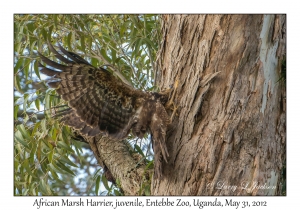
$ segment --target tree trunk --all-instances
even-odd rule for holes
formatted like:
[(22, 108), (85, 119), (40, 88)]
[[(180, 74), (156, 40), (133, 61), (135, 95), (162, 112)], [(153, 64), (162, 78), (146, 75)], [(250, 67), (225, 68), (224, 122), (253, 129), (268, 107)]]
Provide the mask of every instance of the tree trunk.
[[(281, 61), (285, 53), (285, 15), (165, 15), (162, 22), (163, 42), (157, 61), (159, 68), (157, 78), (160, 89), (167, 88), (178, 81), (178, 85), (174, 92), (174, 105), (177, 109), (167, 133), (167, 143), (170, 156), (168, 163), (163, 163), (163, 179), (152, 179), (151, 195), (273, 195), (280, 194), (280, 181), (282, 168), (285, 161), (286, 129), (285, 125), (286, 115), (285, 84), (278, 81), (281, 69)], [(114, 178), (119, 180), (126, 195), (137, 195), (142, 182), (149, 181), (149, 173), (144, 174), (145, 168), (143, 164), (137, 165), (139, 160), (131, 156), (124, 142), (112, 141), (106, 138), (89, 140), (91, 146), (100, 163), (108, 168)]]
[[(162, 24), (164, 41), (158, 61), (161, 70), (158, 79), (161, 88), (165, 88), (179, 80), (175, 94), (174, 103), (177, 108), (177, 115), (174, 119), (167, 137), (167, 143), (170, 155), (169, 163), (164, 165), (164, 179), (152, 181), (152, 195), (273, 195), (280, 194), (280, 180), (282, 168), (285, 161), (286, 129), (286, 115), (285, 84), (278, 82), (281, 66), (281, 61), (285, 53), (285, 15), (164, 15)], [(220, 71), (214, 80), (208, 81), (209, 75)]]

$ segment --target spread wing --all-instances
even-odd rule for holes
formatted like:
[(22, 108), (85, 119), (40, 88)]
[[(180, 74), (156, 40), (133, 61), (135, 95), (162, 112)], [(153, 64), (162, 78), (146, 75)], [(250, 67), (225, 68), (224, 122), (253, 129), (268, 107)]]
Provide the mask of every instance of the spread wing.
[(119, 80), (108, 71), (102, 68), (97, 68), (91, 65), (77, 54), (67, 51), (59, 45), (61, 54), (57, 52), (53, 46), (49, 43), (49, 48), (56, 58), (63, 62), (64, 64), (54, 62), (39, 53), (41, 59), (46, 65), (39, 63), (42, 73), (52, 77), (51, 81), (47, 84), (51, 87), (56, 88), (57, 93), (66, 101), (71, 109), (67, 110), (63, 115), (62, 121), (66, 124), (80, 131), (82, 135), (94, 136), (100, 133), (109, 135), (114, 138), (123, 138), (127, 135), (131, 128), (128, 124), (132, 118), (138, 108), (138, 99), (145, 96), (144, 92), (134, 89)]
[(58, 53), (52, 45), (48, 43), (49, 48), (56, 58), (65, 64), (57, 63), (47, 58), (39, 53), (41, 60), (46, 64), (38, 63), (42, 73), (52, 77), (48, 85), (53, 88), (56, 88), (57, 93), (68, 103), (69, 109), (62, 111), (62, 122), (78, 130), (82, 135), (93, 136), (100, 134), (106, 134), (113, 138), (122, 139), (126, 137), (131, 129), (134, 136), (143, 137), (146, 132), (151, 131), (153, 138), (153, 147), (155, 155), (155, 176), (160, 176), (162, 173), (162, 158), (167, 162), (168, 151), (165, 141), (166, 130), (169, 123), (169, 117), (161, 101), (164, 94), (154, 93), (148, 93), (137, 90), (120, 81), (108, 71), (102, 68), (97, 68), (91, 65), (77, 54), (67, 51), (59, 45), (61, 53)]

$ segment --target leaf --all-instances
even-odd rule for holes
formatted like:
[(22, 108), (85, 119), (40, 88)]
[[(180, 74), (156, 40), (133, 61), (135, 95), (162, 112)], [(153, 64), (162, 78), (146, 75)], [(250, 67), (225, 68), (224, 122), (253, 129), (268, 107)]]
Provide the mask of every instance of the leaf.
[(78, 148), (78, 147), (75, 147), (76, 153), (79, 157), (81, 153)]
[(67, 45), (70, 51), (71, 48), (71, 44), (72, 32), (70, 32), (67, 37)]
[(64, 142), (63, 141), (59, 141), (57, 142), (58, 146), (61, 146), (59, 147), (63, 148), (72, 153), (74, 153), (73, 149)]
[(29, 166), (29, 163), (28, 159), (25, 159), (22, 165), (25, 169), (28, 174), (34, 177), (35, 177), (31, 170)]
[(80, 39), (81, 44), (81, 48), (83, 52), (86, 52), (85, 49), (86, 48), (85, 43), (85, 37), (82, 35)]
[(40, 100), (38, 99), (35, 100), (35, 105), (38, 111), (39, 109), (40, 111)]
[(104, 40), (105, 45), (106, 44), (109, 44), (113, 42), (113, 39), (112, 41), (110, 33), (105, 32), (107, 31), (102, 31), (102, 36)]
[(120, 63), (118, 62), (122, 59), (125, 59), (125, 57), (123, 56), (119, 56), (121, 57), (116, 58), (114, 62), (116, 63)]
[(30, 189), (25, 189), (23, 193), (21, 194), (25, 196), (26, 194), (27, 196), (27, 194), (29, 190)]
[(78, 168), (78, 166), (69, 159), (68, 156), (60, 156), (60, 160), (65, 163), (74, 167)]
[(81, 143), (77, 141), (73, 141), (72, 143), (74, 146), (78, 155), (82, 154), (83, 152)]
[(136, 144), (135, 143), (134, 147), (137, 151), (137, 152), (143, 156), (144, 158), (145, 156), (143, 152), (140, 147)]
[(14, 80), (15, 78), (14, 83), (14, 85), (17, 90), (17, 91), (22, 93), (22, 89), (20, 83), (20, 77), (17, 75), (15, 75)]
[(17, 40), (18, 32), (19, 32), (20, 22), (16, 21), (14, 21), (14, 40), (17, 41), (20, 41), (18, 40)]
[(37, 154), (37, 158), (40, 163), (41, 161), (41, 145), (42, 141), (39, 140), (38, 143)]
[(154, 167), (153, 160), (149, 162), (145, 168), (145, 170), (149, 169), (153, 169)]
[(52, 24), (49, 28), (49, 30), (47, 40), (51, 40), (52, 32), (54, 27)]
[(24, 62), (24, 58), (19, 58), (14, 68), (14, 74), (16, 74), (16, 73), (20, 68), (22, 66)]
[(111, 62), (111, 58), (108, 57), (105, 50), (103, 49), (101, 49), (100, 52), (103, 57), (109, 62)]
[(17, 119), (18, 115), (19, 107), (19, 105), (15, 105), (14, 108), (14, 119)]
[(59, 178), (56, 172), (51, 168), (49, 168), (50, 171), (52, 176), (53, 176), (54, 179), (59, 180)]
[(99, 175), (96, 180), (95, 193), (97, 196), (99, 191), (100, 180), (101, 176)]
[(52, 127), (51, 132), (52, 130), (52, 134), (51, 138), (54, 140), (58, 139), (57, 138), (57, 129), (54, 127)]
[(143, 39), (138, 39), (135, 44), (134, 53), (134, 54), (136, 58), (139, 54), (140, 49), (143, 43)]
[(121, 196), (122, 195), (118, 190), (114, 189), (114, 194), (117, 196)]
[(54, 150), (51, 150), (47, 157), (48, 157), (49, 162), (52, 163)]
[(49, 168), (48, 164), (49, 164), (47, 157), (43, 157), (43, 158), (40, 162), (41, 169), (44, 174), (45, 172), (45, 174), (49, 172)]
[(65, 173), (63, 171), (53, 164), (53, 162), (48, 164), (48, 169), (50, 170), (51, 169), (57, 173)]
[(117, 186), (120, 187), (121, 185), (119, 177), (118, 179), (117, 177), (116, 182)]
[(39, 128), (39, 127), (41, 123), (41, 121), (37, 121), (39, 122), (36, 122), (31, 133), (32, 138), (34, 136), (35, 136), (36, 133), (38, 128)]
[(36, 196), (37, 195), (35, 189), (37, 184), (38, 183), (35, 182), (31, 183), (29, 191), (30, 191), (31, 195)]
[(146, 196), (150, 196), (151, 194), (150, 185), (146, 185), (144, 189), (145, 193)]
[(41, 179), (40, 182), (39, 187), (40, 185), (40, 189), (44, 196), (45, 195), (52, 195), (52, 193), (48, 185), (47, 186), (44, 180), (45, 179)]
[(35, 27), (34, 28), (34, 23), (33, 22), (29, 22), (27, 25), (27, 28), (30, 33), (31, 31), (31, 35), (33, 31)]
[(58, 22), (58, 15), (56, 14), (53, 15), (54, 25), (57, 30)]
[(91, 58), (91, 64), (96, 67), (97, 66), (99, 65), (98, 62), (99, 64), (98, 59), (94, 58)]
[(45, 27), (41, 27), (42, 29), (41, 28), (41, 33), (42, 35), (44, 40), (47, 40), (47, 33), (45, 29), (43, 28)]
[(42, 119), (44, 120), (41, 120), (41, 127), (43, 132), (47, 133), (48, 131), (46, 127), (46, 119)]
[(34, 164), (34, 159), (37, 147), (38, 146), (36, 142), (35, 141), (32, 145), (32, 148), (30, 152), (29, 161), (30, 164)]
[[(76, 43), (76, 38), (75, 33), (72, 33), (71, 39), (71, 43)], [(69, 48), (70, 46), (69, 51), (73, 50), (72, 49), (72, 46), (70, 44)]]
[(28, 82), (27, 80), (25, 84), (28, 85), (26, 84), (30, 84), (34, 81), (32, 80), (28, 80)]
[(91, 37), (87, 37), (87, 41), (88, 49), (91, 50), (92, 48), (92, 38)]
[(73, 176), (76, 176), (76, 174), (70, 169), (58, 160), (56, 164), (57, 164), (58, 167), (69, 174)]
[(16, 43), (14, 45), (14, 51), (18, 54), (22, 54), (21, 47), (22, 47), (22, 43), (20, 42)]
[(21, 97), (15, 95), (14, 98), (14, 102), (15, 104), (18, 103), (18, 102)]
[(49, 115), (48, 113), (50, 112), (46, 112), (46, 110), (50, 110), (52, 101), (51, 99), (53, 98), (49, 95), (52, 93), (52, 90), (47, 90), (45, 96), (45, 100), (44, 98), (45, 104), (44, 102), (45, 106), (45, 112), (44, 110), (45, 115), (49, 116), (47, 115)]
[(18, 185), (25, 185), (27, 183), (24, 181), (25, 182), (15, 181), (15, 184)]
[(29, 94), (25, 93), (24, 96), (23, 107), (23, 111), (26, 112), (27, 103), (29, 96)]
[[(93, 176), (93, 180), (95, 180), (101, 173), (99, 173), (102, 170), (100, 167), (94, 174)], [(98, 173), (99, 173), (99, 174)]]
[(152, 47), (153, 50), (157, 50), (157, 49), (153, 41), (152, 42), (149, 38), (145, 37), (147, 38), (144, 38), (145, 43), (149, 44), (148, 45), (149, 50), (151, 50)]
[(20, 168), (20, 163), (18, 159), (16, 158), (14, 158), (14, 170), (17, 171), (18, 171), (19, 166)]
[(116, 63), (114, 62), (116, 59), (116, 49), (115, 51), (116, 47), (115, 43), (110, 44), (112, 45), (112, 48), (110, 48), (111, 52), (111, 55), (113, 63)]
[(81, 15), (80, 18), (75, 16), (76, 19), (78, 20), (77, 23), (82, 31), (86, 30), (83, 23), (81, 23), (86, 21), (85, 16)]
[(63, 136), (63, 140), (66, 142), (70, 142), (69, 141), (71, 134), (72, 136), (70, 128), (66, 126), (63, 126), (62, 131)]
[[(23, 148), (23, 146), (22, 148), (20, 143), (16, 143), (14, 144), (15, 154), (21, 155), (20, 156), (24, 153)], [(21, 169), (20, 170), (21, 172)]]
[(110, 187), (108, 186), (108, 182), (105, 176), (103, 174), (102, 177), (102, 182), (104, 186), (106, 189), (106, 190), (110, 191)]
[(38, 63), (36, 60), (34, 63), (34, 71), (38, 78), (41, 80), (39, 68), (38, 70)]
[(28, 122), (29, 118), (28, 114), (26, 113), (24, 113), (23, 122), (25, 124)]
[(30, 40), (32, 40), (30, 43), (31, 43), (30, 46), (30, 52), (32, 55), (32, 53), (36, 46), (37, 42), (37, 40), (33, 40), (32, 37)]
[(26, 130), (23, 124), (21, 124), (17, 126), (17, 129), (21, 132), (22, 136), (23, 136), (28, 140), (32, 140), (32, 139), (29, 133), (28, 134), (28, 130)]

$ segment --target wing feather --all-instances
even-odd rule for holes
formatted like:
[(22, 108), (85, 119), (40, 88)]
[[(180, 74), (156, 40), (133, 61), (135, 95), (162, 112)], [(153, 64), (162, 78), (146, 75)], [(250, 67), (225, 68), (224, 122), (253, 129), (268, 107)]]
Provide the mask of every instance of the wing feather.
[(63, 62), (67, 64), (73, 64), (74, 62), (66, 58), (57, 52), (54, 47), (49, 43), (51, 42), (48, 42), (48, 45), (50, 50), (54, 55), (56, 58)]
[(54, 68), (62, 70), (66, 70), (68, 67), (69, 66), (62, 65), (55, 62), (49, 59), (44, 56), (39, 52), (38, 53), (42, 61), (48, 65)]
[(99, 134), (100, 132), (99, 128), (97, 126), (95, 127), (87, 126), (85, 122), (81, 121), (79, 117), (76, 114), (74, 110), (70, 110), (69, 112), (64, 114), (63, 118), (61, 120), (63, 123), (67, 125), (72, 127), (77, 130), (82, 134), (90, 136), (94, 136)]
[[(89, 63), (78, 55), (74, 53), (70, 52), (66, 50), (59, 44), (58, 45), (59, 49), (61, 50), (63, 54), (64, 54), (70, 59), (77, 63), (83, 63), (87, 65), (91, 65)], [(51, 45), (50, 42), (49, 44)]]
[(82, 135), (93, 136), (100, 134), (106, 134), (113, 138), (120, 139), (125, 138), (131, 130), (135, 136), (142, 138), (149, 129), (153, 137), (153, 147), (155, 155), (155, 176), (161, 176), (163, 168), (162, 165), (163, 158), (167, 163), (168, 151), (165, 140), (166, 130), (169, 123), (169, 119), (165, 109), (160, 101), (161, 97), (159, 93), (146, 93), (139, 90), (136, 90), (120, 81), (109, 72), (102, 68), (96, 68), (78, 55), (68, 51), (59, 45), (60, 53), (48, 42), (50, 51), (63, 63), (57, 63), (47, 58), (39, 53), (42, 62), (46, 64), (38, 63), (42, 73), (52, 77), (48, 85), (56, 89), (57, 93), (67, 102), (70, 108), (59, 114), (62, 116), (61, 121), (79, 131)]
[[(63, 122), (77, 129), (82, 133), (86, 135), (96, 135), (101, 132), (109, 135), (112, 137), (119, 137), (125, 128), (135, 111), (133, 101), (138, 95), (142, 95), (141, 92), (137, 92), (118, 80), (109, 72), (103, 68), (98, 69), (89, 64), (89, 63), (78, 55), (68, 51), (61, 47), (60, 45), (58, 46), (62, 54), (58, 53), (53, 46), (49, 43), (49, 48), (56, 58), (67, 64), (67, 65), (57, 63), (47, 58), (40, 53), (39, 54), (40, 58), (46, 65), (39, 63), (40, 71), (45, 74), (52, 77), (52, 81), (47, 84), (51, 87), (56, 88), (57, 92), (68, 104), (73, 110), (72, 112), (62, 118)], [(74, 123), (77, 119), (78, 123)]]

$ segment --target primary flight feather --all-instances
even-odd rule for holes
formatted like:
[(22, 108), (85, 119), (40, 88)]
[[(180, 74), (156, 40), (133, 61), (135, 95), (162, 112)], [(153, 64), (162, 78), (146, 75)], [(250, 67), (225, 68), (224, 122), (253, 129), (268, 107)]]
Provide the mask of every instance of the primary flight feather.
[(41, 59), (45, 65), (38, 63), (42, 73), (52, 77), (51, 81), (47, 83), (51, 88), (56, 88), (57, 93), (67, 102), (70, 108), (63, 112), (61, 121), (65, 124), (72, 127), (77, 130), (83, 135), (88, 136), (95, 136), (99, 134), (106, 135), (112, 138), (118, 139), (122, 139), (126, 138), (130, 131), (136, 136), (142, 138), (146, 132), (151, 132), (153, 139), (153, 144), (155, 164), (155, 175), (160, 176), (162, 172), (162, 157), (167, 163), (168, 152), (165, 140), (166, 130), (170, 120), (164, 106), (168, 99), (169, 91), (159, 93), (145, 92), (131, 87), (120, 80), (108, 71), (102, 68), (96, 68), (78, 55), (72, 52), (67, 51), (59, 45), (60, 53), (48, 42), (49, 48), (56, 58), (63, 62), (64, 64), (54, 62), (39, 53)]

